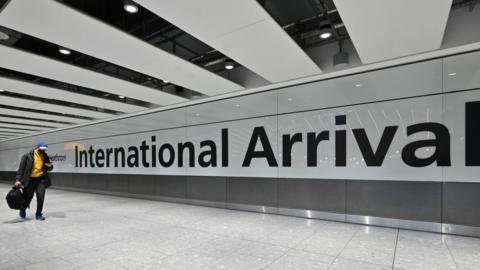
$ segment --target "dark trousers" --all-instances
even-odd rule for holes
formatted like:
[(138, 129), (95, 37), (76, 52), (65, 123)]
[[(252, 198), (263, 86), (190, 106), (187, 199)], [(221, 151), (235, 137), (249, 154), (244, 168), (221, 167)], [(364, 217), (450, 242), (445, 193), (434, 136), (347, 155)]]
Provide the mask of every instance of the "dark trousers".
[(42, 215), (43, 206), (45, 197), (45, 190), (46, 190), (43, 178), (34, 178), (32, 177), (28, 185), (23, 191), (24, 196), (27, 203), (27, 207), (29, 207), (34, 195), (34, 193), (36, 194), (37, 202), (37, 206), (36, 215)]

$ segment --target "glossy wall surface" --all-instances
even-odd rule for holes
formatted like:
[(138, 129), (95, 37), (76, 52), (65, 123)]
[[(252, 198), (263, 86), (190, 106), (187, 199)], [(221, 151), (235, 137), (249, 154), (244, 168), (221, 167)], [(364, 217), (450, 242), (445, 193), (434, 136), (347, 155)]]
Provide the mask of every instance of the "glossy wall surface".
[[(0, 142), (0, 163), (1, 179), (12, 179), (21, 155), (30, 149), (34, 142), (40, 139), (49, 141), (49, 155), (60, 157), (55, 163), (54, 185), (58, 187), (129, 196), (134, 196), (239, 209), (379, 225), (480, 236), (480, 215), (477, 210), (480, 200), (480, 164), (476, 165), (476, 153), (480, 153), (480, 145), (471, 137), (480, 136), (480, 52), (469, 53), (326, 80), (297, 85), (268, 91), (156, 112), (9, 141)], [(159, 148), (164, 144), (170, 144), (176, 149), (178, 143), (191, 142), (195, 148), (193, 167), (186, 151), (181, 166), (178, 159), (180, 151), (175, 152), (175, 162), (169, 166), (153, 165), (153, 157), (147, 156), (149, 167), (140, 161), (134, 166), (99, 166), (94, 161), (92, 166), (77, 166), (74, 149), (102, 149), (134, 146), (139, 147), (143, 140)], [(430, 145), (416, 149), (414, 156), (419, 160), (431, 158), (441, 150), (449, 156), (419, 167), (412, 166), (403, 154), (408, 145), (427, 140), (440, 141), (439, 134), (428, 131), (409, 133), (408, 128), (423, 123), (435, 123), (444, 126), (448, 132), (441, 145)], [(266, 158), (255, 158), (245, 167), (245, 161), (255, 128), (263, 129), (277, 166), (273, 166)], [(216, 149), (215, 166), (199, 166), (202, 151), (213, 149), (201, 145), (206, 139), (215, 144)], [(328, 138), (319, 142), (315, 152), (308, 143), (309, 132), (316, 136), (323, 132), (328, 132)], [(345, 165), (340, 160), (338, 144), (342, 144), (341, 131), (345, 132)], [(267, 145), (259, 140), (251, 151), (265, 151)], [(223, 161), (224, 148), (228, 148), (228, 165), (224, 166)], [(228, 129), (228, 144), (222, 136), (222, 129)], [(285, 143), (296, 134), (296, 143)], [(161, 158), (169, 159), (171, 155), (163, 153)], [(387, 146), (383, 155), (379, 145)], [(363, 133), (363, 144), (359, 141)]]

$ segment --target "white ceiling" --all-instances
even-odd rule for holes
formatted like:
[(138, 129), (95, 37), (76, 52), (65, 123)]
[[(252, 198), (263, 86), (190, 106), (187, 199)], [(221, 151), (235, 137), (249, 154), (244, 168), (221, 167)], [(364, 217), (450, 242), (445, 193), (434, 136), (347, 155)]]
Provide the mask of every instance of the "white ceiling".
[[(220, 76), (138, 39), (113, 27), (55, 1), (39, 1), (18, 0), (10, 2), (0, 14), (0, 24), (13, 29), (63, 46), (89, 55), (160, 79), (167, 80), (175, 84), (209, 95), (214, 95), (243, 89), (244, 88)], [(180, 98), (165, 97), (161, 99), (154, 99), (155, 103), (163, 105), (186, 101)], [(144, 91), (148, 95), (152, 95), (151, 91)], [(125, 93), (120, 95), (130, 96)]]
[(111, 117), (116, 115), (107, 113), (71, 107), (40, 102), (35, 100), (31, 100), (6, 96), (0, 96), (0, 104), (10, 106), (24, 108), (28, 108), (36, 110), (48, 111), (62, 113), (87, 117), (98, 119)]
[(5, 128), (0, 125), (0, 132), (4, 134), (11, 134), (17, 136), (15, 135), (21, 134), (25, 134), (32, 133), (35, 131), (21, 129), (17, 128)]
[[(156, 78), (167, 80), (173, 83), (211, 96), (228, 93), (222, 97), (238, 95), (237, 90), (243, 90), (242, 86), (145, 42), (92, 17), (53, 0), (17, 0), (8, 2), (0, 13), (1, 25)], [(308, 81), (321, 76), (333, 77), (335, 72), (320, 74), (322, 71), (255, 0), (175, 0), (137, 0), (136, 2), (269, 81), (287, 85), (294, 79)], [(398, 60), (405, 56), (416, 57), (440, 48), (451, 6), (452, 0), (397, 1), (381, 0), (333, 0), (355, 48), (363, 64), (381, 65), (391, 59)], [(102, 112), (102, 108), (119, 112), (130, 113), (147, 109), (146, 107), (90, 96), (19, 80), (0, 77), (0, 89), (20, 94), (58, 100), (100, 108), (99, 111), (83, 109), (0, 95), (0, 105), (20, 107), (16, 109), (0, 108), (0, 122), (16, 123), (0, 125), (0, 137), (19, 135), (12, 132), (27, 133), (28, 125), (43, 125), (47, 127), (62, 127), (69, 124), (55, 123), (35, 119), (58, 121), (74, 124), (83, 123), (89, 120), (46, 113), (54, 112), (98, 119), (104, 119), (115, 115)], [(170, 105), (188, 101), (188, 99), (32, 53), (6, 46), (0, 44), (0, 67), (130, 98), (158, 105)], [(332, 61), (333, 53), (325, 51), (325, 46), (314, 47), (322, 52), (311, 57), (321, 57), (323, 61)], [(26, 108), (44, 111), (45, 113), (27, 111), (21, 109)], [(322, 66), (325, 72), (333, 70)], [(259, 89), (248, 89), (253, 92)]]
[(73, 103), (81, 104), (89, 106), (102, 108), (122, 112), (133, 112), (148, 109), (144, 107), (106, 99), (67, 91), (32, 83), (22, 81), (3, 77), (0, 77), (0, 89), (10, 92), (15, 93), (51, 99), (66, 101)]
[(30, 126), (17, 124), (1, 123), (0, 122), (0, 127), (11, 128), (25, 129), (29, 130), (44, 131), (49, 129), (51, 128), (46, 127)]
[[(45, 121), (40, 120), (26, 119), (16, 117), (12, 116), (13, 117), (0, 116), (0, 122), (7, 122), (20, 124), (27, 125), (37, 125), (49, 127), (63, 127), (67, 125), (67, 124), (58, 123)], [(41, 117), (43, 116), (38, 116)]]
[(0, 67), (51, 79), (102, 91), (118, 95), (122, 95), (128, 97), (156, 104), (163, 105), (172, 104), (186, 101), (187, 99), (136, 84), (82, 68), (62, 62), (38, 55), (3, 45), (0, 45)]
[(40, 119), (56, 121), (77, 124), (87, 122), (88, 120), (71, 117), (66, 116), (62, 116), (51, 114), (35, 112), (27, 111), (19, 109), (14, 109), (0, 108), (0, 114), (5, 115), (12, 117), (18, 116), (19, 117), (23, 117), (36, 119)]
[(161, 0), (137, 0), (136, 2), (185, 31), (268, 80), (272, 82), (278, 82), (321, 73), (320, 69), (307, 55), (255, 0), (177, 0), (173, 1)]
[(404, 0), (400, 1), (386, 0), (333, 0), (336, 7), (361, 59), (364, 64), (435, 50), (440, 48), (452, 2), (452, 0)]

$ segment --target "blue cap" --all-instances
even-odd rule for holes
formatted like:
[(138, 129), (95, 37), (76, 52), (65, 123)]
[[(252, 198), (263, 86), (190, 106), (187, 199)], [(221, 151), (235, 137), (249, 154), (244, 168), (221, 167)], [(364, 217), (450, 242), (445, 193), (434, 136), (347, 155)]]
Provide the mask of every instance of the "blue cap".
[(48, 144), (46, 142), (42, 141), (38, 141), (37, 144), (37, 148), (43, 150), (47, 149), (48, 148)]

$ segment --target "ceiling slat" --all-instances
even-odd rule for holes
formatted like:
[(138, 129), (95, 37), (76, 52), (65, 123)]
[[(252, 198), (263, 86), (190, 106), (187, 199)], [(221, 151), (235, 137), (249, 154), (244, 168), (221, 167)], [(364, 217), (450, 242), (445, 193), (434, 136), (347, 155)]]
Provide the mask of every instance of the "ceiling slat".
[(27, 125), (16, 124), (4, 123), (0, 122), (0, 127), (13, 128), (18, 128), (24, 130), (42, 131), (51, 129), (52, 128), (46, 127), (42, 127)]
[(177, 0), (173, 1), (161, 0), (137, 0), (136, 2), (185, 31), (268, 80), (274, 82), (284, 81), (321, 73), (320, 69), (308, 56), (255, 0), (201, 0)]
[(23, 130), (15, 128), (5, 128), (0, 125), (0, 132), (10, 134), (17, 135), (32, 133), (36, 131), (27, 130)]
[(35, 54), (13, 48), (4, 45), (0, 45), (0, 59), (1, 57), (0, 67), (34, 75), (64, 82), (110, 93), (161, 105), (167, 105), (187, 101), (187, 99), (180, 97), (161, 91), (146, 87), (89, 70)]
[(96, 107), (127, 113), (148, 109), (144, 107), (106, 99), (71, 92), (64, 90), (54, 88), (8, 78), (0, 77), (0, 89), (10, 92), (27, 95), (64, 101)]
[(14, 109), (0, 108), (0, 114), (15, 117), (13, 116), (26, 117), (36, 119), (41, 119), (71, 123), (77, 124), (87, 122), (88, 120), (71, 117), (66, 116), (62, 116), (51, 114), (27, 111), (16, 109)]
[(396, 1), (374, 0), (359, 1), (355, 0), (333, 0), (336, 7), (359, 55), (364, 64), (435, 50), (440, 48), (452, 2), (452, 0), (408, 0)]
[(25, 119), (21, 118), (17, 118), (12, 115), (12, 117), (10, 117), (0, 116), (0, 121), (2, 122), (6, 122), (22, 124), (27, 125), (34, 125), (50, 127), (54, 128), (59, 127), (63, 127), (67, 125), (67, 124), (58, 123), (45, 121), (39, 120)]
[[(157, 78), (167, 80), (175, 84), (209, 95), (214, 95), (244, 89), (241, 86), (181, 58), (153, 46), (111, 26), (104, 23), (55, 1), (39, 1), (17, 0), (9, 3), (0, 14), (0, 24), (13, 29), (60, 45), (151, 76)], [(153, 94), (149, 101), (162, 105), (170, 104), (185, 101), (180, 98), (168, 97), (164, 94), (163, 98), (156, 98)], [(131, 92), (139, 92), (133, 98), (148, 101), (140, 98), (149, 97), (150, 91), (135, 91), (129, 86)], [(100, 85), (89, 88), (100, 89), (111, 93), (107, 82), (103, 83), (93, 80)], [(127, 92), (117, 94), (129, 96)], [(82, 85), (78, 82), (73, 84)]]
[(98, 118), (103, 118), (112, 117), (116, 115), (107, 113), (88, 110), (59, 105), (45, 103), (37, 101), (29, 100), (25, 99), (6, 96), (0, 96), (0, 104), (5, 105), (24, 108), (28, 108), (36, 110), (50, 111), (55, 112), (76, 115), (85, 117)]

